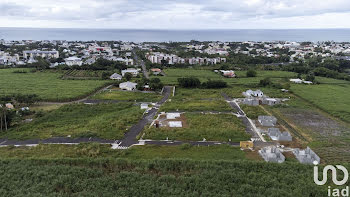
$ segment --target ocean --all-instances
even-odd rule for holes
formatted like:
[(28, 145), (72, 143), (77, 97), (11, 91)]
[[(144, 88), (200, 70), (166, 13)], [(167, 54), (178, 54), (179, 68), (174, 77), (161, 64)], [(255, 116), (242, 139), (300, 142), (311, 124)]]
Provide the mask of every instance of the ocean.
[(312, 42), (323, 41), (350, 42), (350, 29), (243, 29), (221, 30), (154, 30), (114, 29), (82, 29), (52, 28), (10, 28), (0, 27), (0, 39), (11, 40), (57, 40), (80, 41), (87, 41), (96, 40), (100, 41), (115, 40), (138, 42), (151, 42), (184, 41), (196, 40), (201, 41), (314, 41)]

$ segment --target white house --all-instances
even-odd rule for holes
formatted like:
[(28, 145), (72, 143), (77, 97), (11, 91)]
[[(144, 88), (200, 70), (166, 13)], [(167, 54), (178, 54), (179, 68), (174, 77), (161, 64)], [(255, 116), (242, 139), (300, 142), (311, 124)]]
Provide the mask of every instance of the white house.
[(109, 79), (116, 80), (121, 80), (122, 78), (122, 76), (116, 73), (115, 73), (109, 77), (111, 78)]
[(120, 89), (125, 90), (131, 91), (136, 90), (136, 87), (137, 83), (130, 82), (128, 81), (129, 82), (120, 83), (119, 86)]
[(134, 76), (137, 76), (139, 72), (139, 70), (133, 68), (129, 68), (125, 70), (123, 70), (121, 71), (123, 78), (126, 73), (130, 73)]
[(83, 64), (82, 59), (75, 56), (67, 58), (65, 60), (66, 65), (71, 66), (76, 65), (81, 66)]
[(298, 78), (296, 79), (290, 79), (290, 81), (294, 83), (300, 84), (304, 81)]
[(48, 58), (59, 58), (59, 52), (57, 51), (46, 51), (34, 50), (32, 51), (23, 51), (23, 58), (26, 59), (33, 59), (37, 57)]
[(243, 95), (246, 97), (252, 97), (250, 96), (257, 97), (263, 97), (264, 94), (263, 93), (261, 90), (251, 91), (253, 90), (248, 90), (245, 92), (243, 92)]

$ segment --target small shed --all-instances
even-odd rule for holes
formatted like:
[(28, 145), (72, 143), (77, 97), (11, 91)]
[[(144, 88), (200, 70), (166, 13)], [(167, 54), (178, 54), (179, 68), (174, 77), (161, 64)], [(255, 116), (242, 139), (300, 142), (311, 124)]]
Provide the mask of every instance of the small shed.
[(240, 147), (244, 149), (253, 148), (254, 147), (254, 143), (251, 141), (240, 141)]

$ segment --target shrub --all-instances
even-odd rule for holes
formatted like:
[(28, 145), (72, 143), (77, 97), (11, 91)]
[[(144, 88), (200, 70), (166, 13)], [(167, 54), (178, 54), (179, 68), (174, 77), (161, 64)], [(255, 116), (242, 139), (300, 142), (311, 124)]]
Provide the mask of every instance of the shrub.
[(196, 88), (200, 87), (201, 83), (199, 79), (194, 77), (189, 77), (185, 78), (178, 78), (178, 82), (181, 87), (188, 88)]
[(205, 88), (223, 88), (227, 87), (227, 83), (223, 81), (217, 80), (210, 80), (202, 84), (202, 87)]
[(248, 70), (246, 74), (247, 77), (256, 77), (257, 76), (257, 72), (254, 70)]

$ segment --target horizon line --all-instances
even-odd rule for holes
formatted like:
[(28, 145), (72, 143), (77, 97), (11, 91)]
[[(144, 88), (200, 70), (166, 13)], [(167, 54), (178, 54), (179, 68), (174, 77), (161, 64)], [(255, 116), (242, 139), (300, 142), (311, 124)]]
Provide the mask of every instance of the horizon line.
[(77, 27), (6, 27), (0, 26), (0, 28), (6, 28), (27, 29), (76, 29), (97, 30), (144, 30), (148, 30), (169, 31), (199, 31), (224, 30), (329, 30), (346, 29), (350, 29), (350, 27), (346, 28), (347, 27), (335, 27), (337, 28), (332, 27), (326, 28), (211, 28), (203, 29), (199, 28), (195, 29), (177, 29), (179, 28), (174, 29), (164, 28), (165, 29), (157, 28), (97, 28)]

